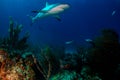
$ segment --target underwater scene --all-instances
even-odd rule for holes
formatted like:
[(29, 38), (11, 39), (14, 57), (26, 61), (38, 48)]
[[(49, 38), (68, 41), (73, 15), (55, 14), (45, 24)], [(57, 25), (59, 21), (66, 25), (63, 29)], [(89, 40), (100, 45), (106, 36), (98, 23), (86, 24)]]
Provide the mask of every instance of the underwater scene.
[(0, 80), (120, 80), (120, 0), (0, 0)]

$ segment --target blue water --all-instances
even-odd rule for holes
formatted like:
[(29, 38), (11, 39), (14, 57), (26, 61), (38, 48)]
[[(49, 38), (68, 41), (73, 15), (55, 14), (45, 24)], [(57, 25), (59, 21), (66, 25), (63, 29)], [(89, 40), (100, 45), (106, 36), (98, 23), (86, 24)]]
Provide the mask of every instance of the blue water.
[[(107, 28), (111, 28), (115, 29), (120, 35), (120, 0), (0, 0), (0, 37), (7, 36), (9, 25), (9, 16), (12, 16), (14, 21), (20, 24), (23, 24), (23, 30), (21, 34), (22, 36), (25, 32), (29, 32), (30, 34), (30, 36), (29, 41), (35, 44), (43, 45), (50, 44), (58, 44), (62, 45), (67, 41), (73, 40), (75, 43), (80, 44), (84, 44), (85, 42), (84, 40), (88, 38), (92, 38), (91, 39), (100, 34), (101, 29)], [(70, 8), (61, 14), (61, 22), (58, 21), (52, 17), (45, 18), (40, 20), (36, 22), (31, 26), (31, 21), (29, 17), (26, 15), (34, 16), (36, 15), (30, 12), (33, 10), (38, 10), (42, 9), (45, 5), (46, 1), (50, 3), (50, 4), (57, 3), (66, 3), (70, 5)], [(115, 11), (117, 12), (112, 16), (112, 12)]]

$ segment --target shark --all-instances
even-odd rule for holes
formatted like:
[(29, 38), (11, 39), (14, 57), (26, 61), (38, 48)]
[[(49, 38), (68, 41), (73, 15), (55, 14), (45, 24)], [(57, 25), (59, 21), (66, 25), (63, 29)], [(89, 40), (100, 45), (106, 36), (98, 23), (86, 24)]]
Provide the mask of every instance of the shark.
[(59, 14), (63, 12), (70, 7), (68, 4), (62, 4), (58, 3), (54, 4), (49, 4), (47, 1), (46, 4), (44, 8), (40, 10), (35, 10), (31, 12), (36, 13), (38, 13), (33, 17), (31, 17), (32, 21), (33, 24), (36, 20), (50, 16), (56, 17), (55, 18), (59, 21), (61, 21)]

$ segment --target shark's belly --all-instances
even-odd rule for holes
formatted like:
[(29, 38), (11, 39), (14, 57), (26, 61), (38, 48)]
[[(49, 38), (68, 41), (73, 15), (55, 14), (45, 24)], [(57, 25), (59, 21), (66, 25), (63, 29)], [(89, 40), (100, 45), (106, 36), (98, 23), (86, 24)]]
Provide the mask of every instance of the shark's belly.
[(43, 18), (45, 16), (44, 13), (39, 13), (33, 18), (36, 19)]
[(54, 15), (57, 14), (61, 13), (65, 10), (58, 8), (53, 8), (55, 9), (51, 9), (51, 10), (47, 12)]

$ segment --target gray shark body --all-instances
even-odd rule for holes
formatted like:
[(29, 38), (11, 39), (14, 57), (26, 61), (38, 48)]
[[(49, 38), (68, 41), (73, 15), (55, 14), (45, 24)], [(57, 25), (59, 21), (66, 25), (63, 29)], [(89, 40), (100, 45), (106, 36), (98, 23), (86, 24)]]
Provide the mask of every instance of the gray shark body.
[(39, 19), (50, 16), (53, 16), (59, 20), (60, 20), (59, 14), (63, 12), (65, 10), (69, 8), (69, 5), (67, 4), (53, 4), (49, 5), (46, 1), (46, 6), (42, 9), (39, 11), (34, 11), (32, 12), (37, 12), (37, 15), (33, 17), (32, 18), (32, 22), (33, 22)]

